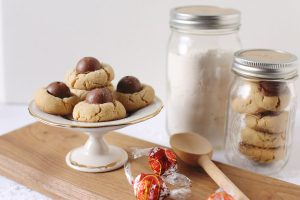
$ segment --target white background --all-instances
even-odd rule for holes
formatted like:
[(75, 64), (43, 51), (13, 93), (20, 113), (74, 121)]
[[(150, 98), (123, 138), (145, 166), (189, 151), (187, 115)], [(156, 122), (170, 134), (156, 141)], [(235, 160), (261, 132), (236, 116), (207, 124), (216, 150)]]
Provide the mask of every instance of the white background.
[(275, 48), (289, 51), (300, 57), (300, 1), (296, 0), (263, 0), (253, 0), (249, 1), (241, 0), (208, 0), (204, 1), (154, 0), (69, 0), (1, 0), (0, 41), (0, 100), (12, 103), (25, 103), (29, 101), (37, 88), (55, 80), (62, 80), (66, 70), (74, 66), (79, 59), (84, 56), (94, 56), (105, 62), (110, 63), (115, 69), (117, 75), (116, 80), (125, 75), (135, 75), (145, 82), (154, 86), (160, 96), (165, 99), (165, 62), (167, 41), (170, 32), (168, 22), (170, 9), (180, 5), (191, 5), (202, 4), (236, 8), (242, 12), (242, 24), (240, 35), (244, 48)]

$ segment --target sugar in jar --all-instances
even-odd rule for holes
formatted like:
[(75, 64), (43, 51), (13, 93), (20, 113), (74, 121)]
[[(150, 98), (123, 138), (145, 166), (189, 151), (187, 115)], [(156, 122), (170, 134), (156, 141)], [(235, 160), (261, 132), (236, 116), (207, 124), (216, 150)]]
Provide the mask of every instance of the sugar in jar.
[(223, 148), (225, 133), (225, 115), (227, 108), (227, 96), (233, 77), (231, 73), (231, 68), (233, 57), (233, 53), (241, 48), (241, 45), (238, 32), (240, 27), (240, 12), (234, 9), (211, 6), (186, 6), (176, 8), (171, 11), (171, 17), (170, 22), (171, 32), (168, 45), (167, 66), (167, 128), (169, 133), (192, 131), (200, 134), (204, 136), (211, 142), (215, 149), (219, 149)]

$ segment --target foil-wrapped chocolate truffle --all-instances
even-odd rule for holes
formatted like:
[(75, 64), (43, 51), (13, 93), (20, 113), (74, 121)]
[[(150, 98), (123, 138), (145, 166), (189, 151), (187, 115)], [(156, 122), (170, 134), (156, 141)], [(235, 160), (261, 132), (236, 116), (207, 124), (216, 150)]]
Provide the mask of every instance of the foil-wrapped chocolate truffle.
[[(177, 165), (176, 156), (174, 152), (165, 148), (157, 147), (152, 148), (140, 149), (138, 148), (132, 149), (130, 161), (125, 163), (124, 168), (125, 174), (128, 181), (134, 188), (134, 192), (137, 200), (142, 200), (149, 199), (153, 200), (174, 199), (188, 199), (191, 195), (191, 180), (183, 174), (177, 173)], [(143, 173), (143, 172), (134, 178), (132, 174), (131, 167), (131, 162), (146, 155), (149, 159), (149, 164), (151, 168), (154, 172), (154, 174)], [(167, 187), (166, 183), (172, 185), (172, 189)]]
[(207, 200), (234, 200), (234, 198), (232, 196), (221, 189), (218, 190), (214, 193), (209, 196)]
[(124, 76), (118, 83), (117, 88), (117, 92), (126, 93), (130, 93), (130, 94), (141, 91), (142, 89), (142, 85), (138, 79), (136, 77), (132, 76)]
[(88, 92), (88, 93), (86, 97), (86, 102), (92, 104), (101, 104), (109, 102), (113, 102), (113, 97), (111, 91), (107, 88), (98, 88)]
[(70, 91), (70, 90), (65, 83), (56, 81), (57, 82), (53, 82), (48, 85), (47, 88), (46, 87), (48, 93), (56, 97), (63, 98), (72, 96), (71, 92)]
[(141, 174), (137, 176), (134, 182), (134, 190), (136, 197), (137, 200), (143, 200), (147, 199), (156, 200), (160, 200), (164, 199), (169, 196), (170, 191), (168, 189), (166, 184), (160, 176), (153, 174), (149, 174), (141, 173)]
[(149, 154), (149, 161), (148, 161), (151, 168), (155, 173), (156, 174), (162, 176), (160, 175), (169, 174), (175, 172), (177, 169), (177, 159), (175, 154), (173, 151), (163, 148), (157, 147), (153, 147), (155, 148), (152, 148)]
[(103, 67), (101, 65), (100, 63), (96, 58), (92, 57), (85, 57), (83, 58), (77, 63), (76, 68), (76, 72), (82, 74), (84, 74), (90, 72), (95, 71)]

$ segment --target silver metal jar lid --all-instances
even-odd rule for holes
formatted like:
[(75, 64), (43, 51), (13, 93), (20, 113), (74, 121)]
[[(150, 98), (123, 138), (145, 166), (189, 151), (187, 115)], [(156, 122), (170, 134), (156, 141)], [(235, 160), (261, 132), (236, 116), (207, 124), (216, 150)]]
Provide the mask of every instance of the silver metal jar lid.
[(185, 30), (198, 29), (238, 29), (240, 25), (240, 12), (234, 9), (217, 7), (213, 6), (186, 6), (182, 7), (178, 7), (171, 10), (170, 17), (171, 17), (170, 22), (170, 26), (173, 28)]
[(246, 50), (242, 50), (235, 52), (234, 57), (234, 62), (232, 68), (233, 71), (242, 76), (258, 78), (271, 79), (277, 80), (278, 79), (289, 79), (294, 78), (297, 74), (297, 64), (296, 66), (297, 57), (290, 53), (283, 51), (267, 49), (248, 49)]

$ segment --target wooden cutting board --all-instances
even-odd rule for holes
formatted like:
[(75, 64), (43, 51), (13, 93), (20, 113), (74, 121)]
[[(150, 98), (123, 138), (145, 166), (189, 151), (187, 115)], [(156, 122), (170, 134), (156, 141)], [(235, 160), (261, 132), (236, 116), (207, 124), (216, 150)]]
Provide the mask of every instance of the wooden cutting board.
[[(34, 123), (0, 137), (0, 173), (5, 176), (51, 197), (55, 199), (83, 200), (87, 199), (91, 200), (96, 199), (118, 199), (127, 200), (134, 199), (132, 187), (128, 183), (125, 177), (123, 169), (121, 169), (106, 173), (88, 173), (80, 172), (70, 169), (65, 163), (65, 156), (69, 150), (84, 143), (86, 136), (69, 130), (52, 127), (39, 123)], [(229, 176), (236, 185), (247, 195), (254, 200), (296, 200), (300, 199), (300, 186), (295, 185), (260, 175), (255, 174), (233, 167), (223, 164), (217, 163), (224, 173)], [(217, 189), (215, 183), (207, 176), (203, 170), (196, 168), (192, 168), (179, 161), (179, 171), (192, 179), (192, 200), (204, 200), (213, 192)], [(128, 147), (152, 147), (157, 145), (151, 143), (116, 133), (111, 133), (106, 135), (106, 139), (111, 143), (122, 147), (128, 150)], [(141, 172), (150, 172), (146, 159), (138, 159), (132, 164), (134, 176)]]

